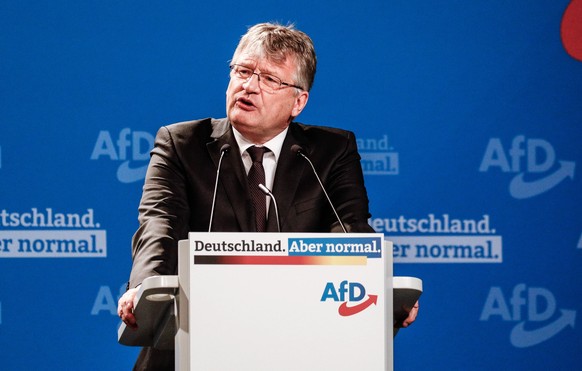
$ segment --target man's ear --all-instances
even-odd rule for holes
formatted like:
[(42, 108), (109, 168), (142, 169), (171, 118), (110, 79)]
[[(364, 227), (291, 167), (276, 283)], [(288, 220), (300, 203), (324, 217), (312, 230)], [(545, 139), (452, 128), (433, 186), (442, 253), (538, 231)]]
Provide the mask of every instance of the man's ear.
[(306, 91), (301, 90), (301, 91), (295, 98), (295, 102), (293, 107), (292, 114), (293, 117), (297, 117), (302, 111), (306, 105), (309, 97), (309, 93)]

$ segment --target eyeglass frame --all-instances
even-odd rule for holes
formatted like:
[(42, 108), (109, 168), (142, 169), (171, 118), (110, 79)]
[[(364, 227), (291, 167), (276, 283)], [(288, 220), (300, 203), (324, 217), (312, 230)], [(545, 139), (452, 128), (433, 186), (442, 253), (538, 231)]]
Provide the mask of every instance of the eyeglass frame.
[[(229, 66), (230, 69), (237, 78), (243, 80), (247, 82), (251, 79), (253, 75), (257, 75), (259, 84), (263, 90), (261, 83), (261, 75), (271, 77), (274, 81), (278, 81), (279, 85), (278, 88), (271, 88), (267, 86), (267, 88), (273, 92), (283, 89), (287, 87), (291, 87), (302, 90), (306, 90), (301, 87), (290, 83), (284, 82), (278, 77), (272, 74), (268, 73), (261, 72), (259, 73), (255, 72), (252, 68), (239, 64), (234, 63)], [(245, 69), (243, 70), (247, 70), (252, 74), (248, 78), (244, 78), (239, 76), (237, 76), (237, 72), (235, 71), (235, 67)]]

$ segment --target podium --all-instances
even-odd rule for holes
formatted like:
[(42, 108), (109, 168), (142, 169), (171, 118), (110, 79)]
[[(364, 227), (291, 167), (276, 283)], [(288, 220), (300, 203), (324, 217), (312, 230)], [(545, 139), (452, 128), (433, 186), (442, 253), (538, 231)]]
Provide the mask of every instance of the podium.
[(121, 344), (135, 346), (151, 346), (161, 349), (176, 349), (176, 370), (351, 370), (355, 369), (388, 370), (393, 369), (393, 324), (403, 319), (422, 292), (422, 281), (412, 277), (392, 277), (392, 245), (382, 234), (278, 233), (189, 233), (189, 239), (179, 242), (178, 276), (156, 276), (144, 280), (134, 301), (134, 312), (139, 326), (136, 331), (121, 324), (117, 336)]

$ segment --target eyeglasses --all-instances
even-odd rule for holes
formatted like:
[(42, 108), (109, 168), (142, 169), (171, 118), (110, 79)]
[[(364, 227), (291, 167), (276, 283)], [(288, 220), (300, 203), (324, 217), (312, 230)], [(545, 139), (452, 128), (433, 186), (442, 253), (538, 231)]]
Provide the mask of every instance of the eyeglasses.
[(232, 75), (239, 79), (246, 81), (250, 80), (253, 75), (257, 75), (259, 84), (262, 90), (272, 93), (278, 90), (282, 89), (286, 87), (293, 87), (298, 89), (305, 90), (304, 89), (296, 85), (289, 83), (284, 82), (279, 78), (273, 75), (266, 73), (257, 73), (252, 69), (241, 65), (235, 64), (231, 64), (230, 68), (232, 72)]

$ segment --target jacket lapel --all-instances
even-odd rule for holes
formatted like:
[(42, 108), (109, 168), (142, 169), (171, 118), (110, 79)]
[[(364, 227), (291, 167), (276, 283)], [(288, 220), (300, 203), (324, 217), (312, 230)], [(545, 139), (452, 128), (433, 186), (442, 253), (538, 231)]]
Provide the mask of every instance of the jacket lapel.
[[(212, 120), (213, 131), (211, 137), (215, 139), (207, 144), (208, 152), (217, 169), (220, 158), (220, 150), (224, 144), (230, 144), (230, 149), (229, 153), (224, 155), (220, 172), (219, 187), (219, 194), (222, 186), (231, 205), (234, 213), (239, 224), (241, 231), (251, 231), (255, 229), (254, 224), (250, 222), (252, 220), (252, 208), (248, 195), (246, 176), (239, 152), (239, 148), (231, 130), (230, 125), (226, 119)], [(215, 219), (216, 225), (220, 227), (220, 220)], [(215, 212), (216, 218), (221, 216)]]
[[(306, 164), (305, 161), (299, 158), (291, 151), (291, 147), (295, 144), (300, 145), (305, 151), (309, 153), (306, 140), (303, 135), (299, 126), (295, 123), (291, 123), (286, 137), (283, 144), (277, 166), (273, 188), (272, 192), (278, 204), (278, 209), (281, 221), (281, 228), (283, 232), (287, 231), (285, 225), (294, 200), (299, 190), (299, 185), (304, 173)], [(271, 206), (269, 210), (268, 231), (277, 231), (277, 225), (273, 205), (271, 201)]]

